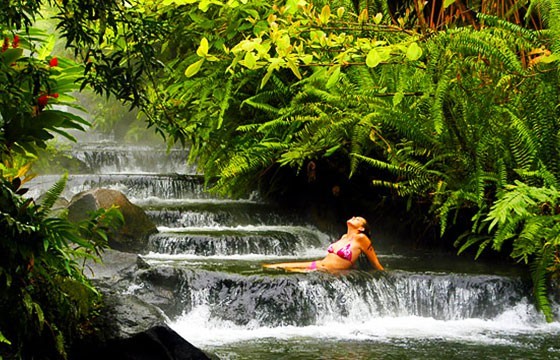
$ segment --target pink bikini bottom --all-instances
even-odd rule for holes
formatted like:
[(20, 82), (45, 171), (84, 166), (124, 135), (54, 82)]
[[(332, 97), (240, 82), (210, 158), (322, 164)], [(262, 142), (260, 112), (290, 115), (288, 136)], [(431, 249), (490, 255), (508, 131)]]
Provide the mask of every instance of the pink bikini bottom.
[(317, 266), (316, 261), (315, 261), (311, 262), (311, 263), (308, 268), (308, 270), (316, 270), (317, 268)]

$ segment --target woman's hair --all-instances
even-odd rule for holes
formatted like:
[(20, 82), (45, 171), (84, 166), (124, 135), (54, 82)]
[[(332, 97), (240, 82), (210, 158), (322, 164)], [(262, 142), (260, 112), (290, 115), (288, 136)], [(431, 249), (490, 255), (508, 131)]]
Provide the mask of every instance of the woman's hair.
[(360, 232), (364, 234), (365, 234), (369, 239), (371, 235), (371, 229), (367, 221), (367, 220), (364, 219), (366, 218), (362, 218), (363, 220), (362, 228), (363, 227), (364, 230)]

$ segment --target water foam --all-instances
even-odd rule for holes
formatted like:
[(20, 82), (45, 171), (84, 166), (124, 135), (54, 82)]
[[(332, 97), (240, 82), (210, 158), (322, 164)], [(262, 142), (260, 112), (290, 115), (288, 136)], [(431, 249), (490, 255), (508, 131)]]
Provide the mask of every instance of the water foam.
[(437, 320), (432, 318), (415, 316), (367, 318), (361, 321), (352, 320), (325, 321), (312, 325), (299, 327), (291, 325), (274, 327), (259, 326), (254, 320), (243, 326), (211, 317), (211, 308), (206, 305), (196, 306), (192, 311), (181, 316), (168, 325), (191, 343), (202, 348), (239, 342), (271, 338), (288, 340), (298, 338), (309, 338), (345, 341), (375, 341), (384, 342), (396, 339), (452, 341), (480, 344), (489, 344), (516, 345), (516, 335), (560, 334), (560, 322), (546, 323), (541, 315), (536, 312), (533, 306), (524, 301), (492, 319), (475, 318), (455, 320)]

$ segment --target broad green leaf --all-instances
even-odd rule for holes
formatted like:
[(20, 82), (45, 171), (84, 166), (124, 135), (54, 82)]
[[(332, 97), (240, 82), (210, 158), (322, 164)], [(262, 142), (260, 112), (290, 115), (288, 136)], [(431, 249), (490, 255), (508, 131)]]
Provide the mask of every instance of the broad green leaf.
[(11, 343), (2, 333), (1, 331), (0, 333), (0, 343), (4, 343), (10, 345), (11, 345)]
[(274, 71), (274, 69), (271, 64), (268, 68), (267, 72), (263, 78), (262, 78), (260, 86), (261, 89), (264, 88), (264, 87), (270, 78)]
[(551, 54), (553, 55), (546, 56), (542, 56), (538, 58), (538, 62), (543, 63), (550, 63), (558, 60), (559, 59), (559, 55), (557, 54)]
[(259, 14), (257, 10), (253, 9), (243, 9), (242, 11), (248, 14), (255, 19), (259, 19)]
[(366, 59), (366, 65), (371, 68), (373, 68), (377, 66), (381, 62), (381, 58), (377, 49), (373, 48), (368, 53)]
[(396, 106), (401, 103), (404, 97), (404, 93), (402, 91), (397, 91), (393, 97), (392, 102), (393, 100), (393, 106)]
[(247, 52), (245, 55), (244, 60), (244, 64), (247, 68), (252, 69), (254, 69), (256, 66), (256, 59), (253, 53), (254, 52)]
[(358, 17), (358, 22), (361, 24), (367, 22), (368, 16), (368, 12), (367, 8), (364, 8), (361, 12), (359, 16)]
[(415, 61), (419, 59), (422, 55), (422, 49), (415, 41), (408, 46), (406, 54), (407, 59), (411, 61)]
[(220, 1), (212, 0), (201, 0), (198, 7), (202, 12), (207, 12), (211, 4), (219, 5), (223, 5)]
[(201, 0), (198, 7), (202, 12), (206, 12), (208, 9), (211, 3), (211, 1), (205, 0)]
[(297, 8), (298, 0), (287, 0), (286, 3), (286, 13), (290, 14), (294, 14), (297, 10)]
[(203, 37), (200, 42), (200, 44), (197, 50), (197, 55), (201, 57), (205, 57), (208, 53), (209, 46), (208, 41), (206, 38), (207, 37)]
[(50, 35), (47, 39), (43, 44), (43, 45), (40, 49), (37, 54), (37, 58), (40, 60), (45, 60), (52, 52), (56, 42), (56, 38), (54, 35)]
[(340, 75), (341, 71), (341, 67), (340, 66), (336, 66), (329, 77), (329, 78), (326, 84), (326, 88), (330, 88), (338, 82)]
[(444, 0), (444, 4), (443, 5), (444, 9), (445, 9), (454, 3), (457, 0)]
[(295, 62), (291, 59), (287, 59), (287, 64), (288, 68), (290, 68), (294, 74), (298, 79), (302, 79), (302, 76), (299, 71), (298, 67)]
[(337, 14), (338, 18), (342, 18), (342, 16), (343, 16), (345, 12), (345, 8), (343, 7), (339, 7), (337, 10)]
[(165, 6), (173, 4), (176, 5), (181, 5), (190, 4), (200, 1), (198, 0), (163, 0), (162, 5)]
[(203, 58), (201, 59), (200, 59), (196, 62), (192, 64), (187, 68), (185, 72), (185, 76), (190, 77), (194, 76), (195, 74), (199, 72), (204, 61), (204, 58)]
[(329, 5), (325, 5), (322, 9), (321, 13), (319, 17), (320, 21), (323, 25), (326, 25), (328, 23), (331, 12), (330, 7)]
[(276, 45), (277, 45), (279, 51), (287, 49), (290, 45), (290, 36), (287, 34), (285, 34), (276, 41)]
[(312, 54), (308, 54), (301, 57), (301, 60), (304, 64), (309, 65), (313, 60), (313, 56)]
[(269, 27), (269, 23), (268, 22), (264, 20), (259, 20), (253, 27), (253, 33), (257, 36), (261, 36), (263, 32), (264, 32), (268, 31)]
[(22, 48), (9, 48), (0, 54), (0, 58), (4, 64), (9, 65), (13, 63), (22, 56), (23, 50)]
[(326, 150), (325, 155), (325, 157), (328, 157), (334, 154), (341, 146), (340, 144), (335, 146), (334, 146)]

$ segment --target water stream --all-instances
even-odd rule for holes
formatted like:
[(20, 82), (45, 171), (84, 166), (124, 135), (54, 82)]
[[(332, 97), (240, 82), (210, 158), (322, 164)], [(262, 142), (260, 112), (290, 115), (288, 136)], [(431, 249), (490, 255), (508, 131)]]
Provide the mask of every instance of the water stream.
[[(339, 235), (322, 232), (298, 210), (280, 209), (255, 197), (239, 200), (220, 199), (205, 193), (201, 176), (185, 165), (185, 153), (105, 142), (96, 144), (83, 144), (73, 149), (73, 155), (84, 163), (88, 173), (70, 175), (65, 197), (93, 187), (106, 187), (123, 191), (133, 203), (143, 207), (158, 226), (159, 232), (150, 239), (150, 251), (140, 255), (151, 268), (125, 291), (133, 293), (147, 287), (157, 277), (174, 277), (172, 293), (180, 309), (168, 312), (170, 326), (190, 342), (221, 359), (547, 359), (560, 358), (560, 322), (546, 323), (531, 303), (530, 283), (513, 270), (492, 264), (477, 263), (446, 254), (412, 252), (395, 245), (395, 238), (375, 238), (376, 250), (387, 271), (354, 270), (338, 274), (321, 273), (293, 274), (261, 270), (261, 263), (291, 259), (316, 259), (324, 256), (327, 245)], [(41, 193), (59, 176), (40, 176), (33, 181), (32, 195)]]

